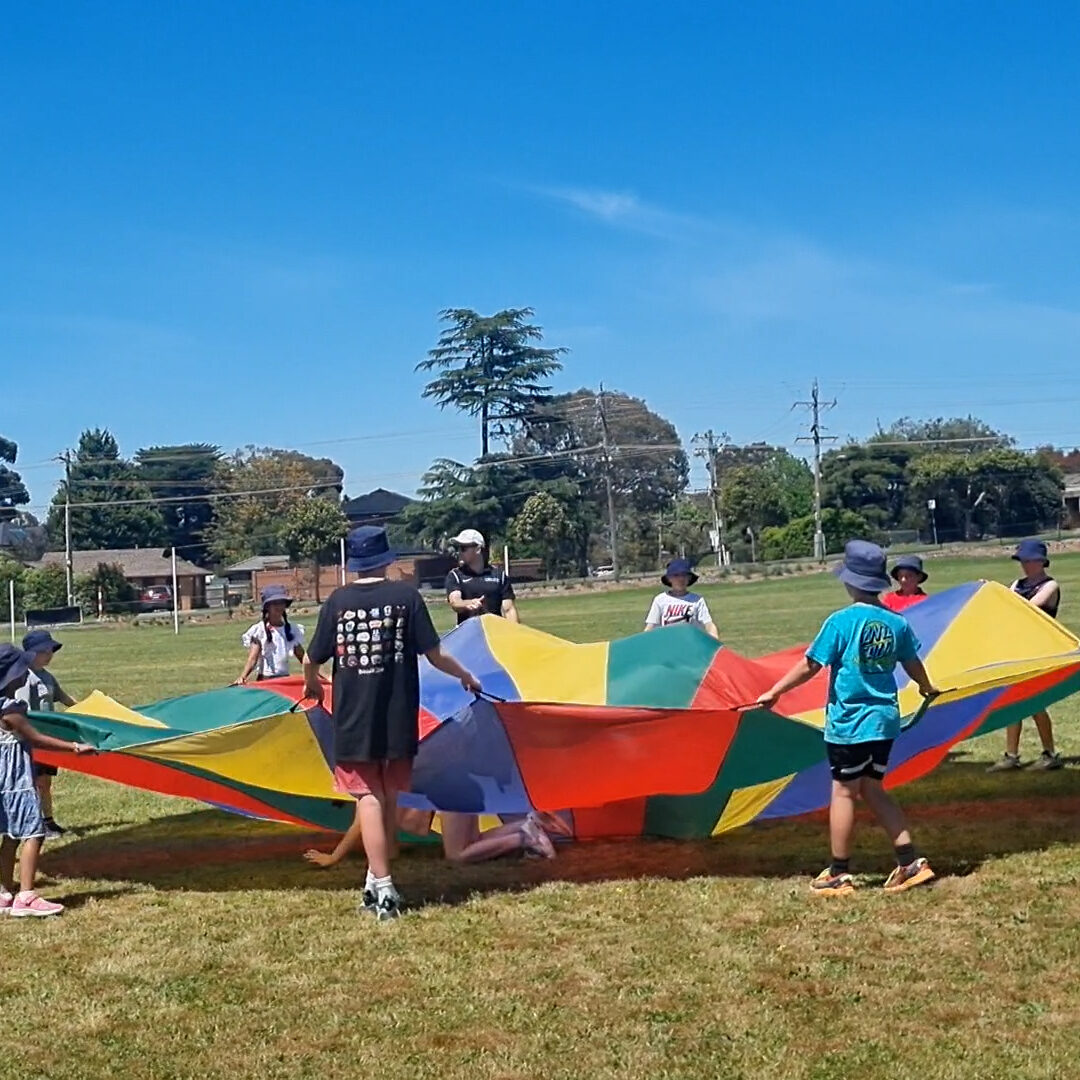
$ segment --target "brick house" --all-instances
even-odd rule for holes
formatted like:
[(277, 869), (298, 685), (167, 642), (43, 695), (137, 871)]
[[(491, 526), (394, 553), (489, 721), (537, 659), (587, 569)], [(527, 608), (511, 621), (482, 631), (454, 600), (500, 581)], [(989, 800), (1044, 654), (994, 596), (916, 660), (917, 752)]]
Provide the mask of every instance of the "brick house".
[[(72, 552), (74, 576), (93, 573), (100, 564), (119, 565), (125, 577), (137, 591), (156, 585), (173, 586), (171, 557), (158, 549), (106, 549)], [(179, 607), (184, 610), (207, 607), (206, 594), (207, 571), (183, 559), (178, 558), (176, 566)], [(65, 566), (65, 552), (48, 552), (34, 567), (53, 565)]]

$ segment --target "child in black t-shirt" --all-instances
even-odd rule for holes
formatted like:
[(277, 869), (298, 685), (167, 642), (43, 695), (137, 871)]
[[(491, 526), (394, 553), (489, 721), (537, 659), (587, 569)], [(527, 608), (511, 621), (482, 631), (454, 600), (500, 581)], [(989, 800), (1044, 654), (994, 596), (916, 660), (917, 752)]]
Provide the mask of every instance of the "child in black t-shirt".
[(386, 580), (386, 570), (395, 560), (384, 529), (366, 525), (352, 530), (347, 540), (347, 569), (360, 575), (357, 581), (334, 591), (323, 607), (304, 665), (307, 693), (321, 704), (324, 695), (318, 668), (333, 658), (333, 713), (335, 737), (335, 781), (340, 790), (357, 798), (355, 827), (359, 830), (369, 865), (363, 896), (363, 908), (375, 911), (380, 920), (396, 918), (402, 903), (390, 876), (390, 861), (396, 835), (397, 792), (408, 789), (419, 740), (419, 657), (424, 654), (434, 667), (460, 680), (467, 690), (480, 691), (479, 682), (452, 657), (444, 653), (422, 597), (411, 585)]

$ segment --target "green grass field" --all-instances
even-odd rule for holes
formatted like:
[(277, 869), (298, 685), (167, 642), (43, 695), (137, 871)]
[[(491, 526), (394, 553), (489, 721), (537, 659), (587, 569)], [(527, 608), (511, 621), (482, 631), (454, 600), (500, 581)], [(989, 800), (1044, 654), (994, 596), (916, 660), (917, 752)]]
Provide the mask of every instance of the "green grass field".
[[(282, 1077), (477, 1080), (521, 1078), (836, 1078), (910, 1073), (925, 1078), (1069, 1077), (1080, 1072), (1080, 788), (1075, 767), (1049, 774), (984, 775), (1001, 748), (1000, 736), (964, 745), (938, 772), (901, 792), (921, 845), (944, 878), (933, 888), (889, 899), (875, 889), (890, 866), (887, 840), (868, 825), (860, 835), (856, 866), (868, 888), (846, 901), (814, 900), (805, 887), (828, 853), (823, 816), (745, 829), (710, 842), (578, 845), (547, 866), (515, 861), (461, 869), (444, 863), (434, 847), (405, 853), (394, 873), (416, 910), (397, 924), (378, 925), (353, 913), (361, 861), (331, 872), (310, 871), (298, 857), (311, 836), (66, 773), (57, 780), (57, 815), (73, 832), (45, 851), (43, 892), (70, 904), (63, 920), (0, 922), (1, 1077), (278, 1078)], [(223, 685), (240, 672), (239, 619), (231, 624), (168, 628), (97, 628), (69, 632), (54, 670), (76, 697), (97, 687), (130, 704)], [(706, 590), (726, 644), (751, 656), (807, 639), (844, 596), (833, 577), (822, 575), (717, 586)], [(524, 601), (527, 622), (573, 640), (604, 639), (639, 629), (652, 589)], [(985, 576), (1008, 580), (1012, 566), (1004, 560), (933, 561), (933, 588)], [(1064, 593), (1063, 616), (1080, 611), (1080, 554), (1054, 560)], [(1070, 700), (1053, 713), (1062, 751), (1080, 755), (1080, 708)], [(1030, 757), (1037, 745), (1031, 730), (1023, 744)]]

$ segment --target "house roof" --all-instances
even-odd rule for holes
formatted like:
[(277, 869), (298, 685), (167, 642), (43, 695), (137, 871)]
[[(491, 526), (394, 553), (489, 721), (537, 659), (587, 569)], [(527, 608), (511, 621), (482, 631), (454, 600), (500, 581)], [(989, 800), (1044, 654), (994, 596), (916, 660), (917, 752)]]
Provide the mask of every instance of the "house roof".
[(1068, 496), (1075, 496), (1080, 495), (1080, 473), (1070, 473), (1065, 475), (1063, 479), (1064, 487), (1064, 493)]
[[(106, 549), (87, 551), (76, 551), (72, 553), (73, 569), (76, 574), (91, 573), (102, 563), (120, 565), (127, 578), (157, 577), (170, 576), (172, 572), (171, 558), (155, 547), (142, 549)], [(207, 571), (179, 557), (176, 564), (177, 575), (182, 577), (193, 576), (206, 576)], [(65, 552), (47, 552), (36, 566), (63, 565), (65, 560)]]
[(288, 568), (290, 561), (289, 555), (264, 555), (252, 557), (224, 569), (223, 574), (235, 574), (255, 572), (270, 569)]
[(415, 500), (380, 487), (368, 493), (347, 501), (342, 509), (348, 519), (371, 516), (392, 516), (401, 512)]

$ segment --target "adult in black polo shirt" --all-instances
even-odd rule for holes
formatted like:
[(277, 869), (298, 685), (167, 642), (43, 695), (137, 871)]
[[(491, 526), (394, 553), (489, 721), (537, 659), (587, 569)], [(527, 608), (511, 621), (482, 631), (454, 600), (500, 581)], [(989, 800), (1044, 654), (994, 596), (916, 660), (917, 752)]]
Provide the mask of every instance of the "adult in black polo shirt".
[(456, 614), (459, 625), (472, 617), (487, 613), (504, 617), (513, 622), (520, 622), (512, 586), (504, 571), (493, 568), (484, 558), (484, 538), (477, 530), (466, 529), (452, 541), (460, 552), (460, 564), (446, 576), (446, 589), (448, 602)]

